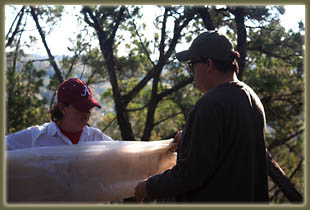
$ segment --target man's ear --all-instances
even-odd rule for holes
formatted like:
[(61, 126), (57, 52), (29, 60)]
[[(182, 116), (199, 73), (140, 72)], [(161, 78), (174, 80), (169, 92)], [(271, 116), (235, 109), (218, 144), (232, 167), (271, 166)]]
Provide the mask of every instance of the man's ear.
[(208, 58), (207, 63), (208, 68), (208, 72), (212, 71), (213, 67), (214, 69), (214, 64), (212, 59)]

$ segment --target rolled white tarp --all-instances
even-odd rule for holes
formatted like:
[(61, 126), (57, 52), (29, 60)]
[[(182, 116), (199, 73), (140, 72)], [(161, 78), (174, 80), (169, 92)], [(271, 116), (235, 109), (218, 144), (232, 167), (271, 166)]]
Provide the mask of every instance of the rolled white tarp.
[(7, 163), (6, 167), (7, 171), (7, 191), (6, 195), (8, 204), (13, 203), (40, 203), (44, 202), (55, 203), (55, 202), (62, 203), (72, 202), (76, 203), (117, 201), (134, 196), (134, 189), (137, 183), (155, 174), (160, 173), (174, 166), (176, 162), (176, 153), (170, 151), (173, 139), (162, 140), (146, 142), (130, 141), (112, 141), (94, 142), (77, 145), (67, 145), (59, 146), (39, 147), (9, 151), (6, 152)]

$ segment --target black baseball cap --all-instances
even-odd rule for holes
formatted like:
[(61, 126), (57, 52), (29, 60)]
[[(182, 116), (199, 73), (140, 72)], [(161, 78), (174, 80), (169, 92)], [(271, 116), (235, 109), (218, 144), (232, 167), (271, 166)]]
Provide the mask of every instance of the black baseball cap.
[(216, 31), (208, 31), (201, 34), (196, 38), (193, 41), (191, 45), (188, 50), (176, 53), (176, 58), (180, 61), (185, 61), (192, 60), (199, 57), (210, 58), (223, 61), (232, 61), (234, 58), (233, 50), (233, 46), (229, 39), (224, 35), (220, 34)]

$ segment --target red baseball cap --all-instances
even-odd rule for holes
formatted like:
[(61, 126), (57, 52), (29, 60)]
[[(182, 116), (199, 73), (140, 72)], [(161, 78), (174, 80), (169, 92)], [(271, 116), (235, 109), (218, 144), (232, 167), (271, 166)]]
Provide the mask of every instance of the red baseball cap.
[(77, 109), (82, 112), (86, 112), (88, 111), (95, 106), (99, 108), (101, 108), (100, 104), (95, 100), (93, 99), (91, 90), (90, 90), (84, 82), (77, 78), (69, 78), (61, 83), (58, 88), (57, 93), (57, 99), (58, 103), (66, 103), (70, 104)]

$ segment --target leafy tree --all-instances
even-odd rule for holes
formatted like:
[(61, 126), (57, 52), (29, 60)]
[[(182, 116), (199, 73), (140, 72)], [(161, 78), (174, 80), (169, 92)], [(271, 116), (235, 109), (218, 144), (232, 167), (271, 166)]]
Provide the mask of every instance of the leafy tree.
[(34, 125), (41, 124), (47, 121), (49, 117), (47, 111), (47, 99), (40, 97), (40, 89), (43, 85), (43, 76), (45, 75), (45, 71), (36, 69), (31, 62), (27, 62), (18, 69), (20, 70), (16, 70), (9, 66), (6, 73), (7, 77), (7, 81), (6, 82), (8, 91), (7, 98), (7, 117), (7, 132), (10, 133), (18, 131), (26, 128), (30, 125)]
[[(105, 60), (110, 82), (111, 84), (115, 106), (116, 115), (121, 132), (122, 138), (126, 140), (135, 140), (134, 135), (130, 121), (127, 108), (128, 104), (132, 101), (149, 82), (152, 80), (150, 100), (147, 105), (147, 113), (142, 140), (150, 140), (151, 132), (154, 127), (154, 119), (155, 111), (160, 101), (166, 96), (188, 84), (192, 80), (188, 79), (169, 89), (159, 92), (160, 80), (161, 74), (170, 57), (174, 50), (179, 38), (180, 38), (182, 29), (186, 27), (193, 18), (195, 13), (191, 10), (184, 9), (182, 14), (179, 10), (183, 8), (165, 7), (163, 18), (160, 23), (162, 25), (161, 30), (161, 36), (158, 47), (159, 55), (155, 63), (151, 59), (151, 69), (146, 69), (146, 74), (134, 85), (130, 91), (122, 94), (123, 91), (119, 83), (118, 75), (116, 70), (117, 64), (117, 58), (114, 52), (114, 45), (116, 38), (116, 33), (122, 23), (132, 19), (138, 12), (137, 8), (133, 8), (132, 11), (123, 6), (113, 8), (95, 7), (84, 6), (81, 12), (83, 13), (85, 21), (91, 27), (95, 29), (100, 44), (100, 48)], [(168, 30), (166, 29), (167, 19), (170, 17), (175, 18), (174, 32), (172, 38), (168, 38)], [(145, 48), (148, 44), (142, 41), (140, 36), (140, 42), (138, 42), (138, 49), (142, 49), (150, 60), (149, 51)], [(136, 29), (133, 33), (139, 36)], [(113, 19), (112, 23), (108, 21)]]

